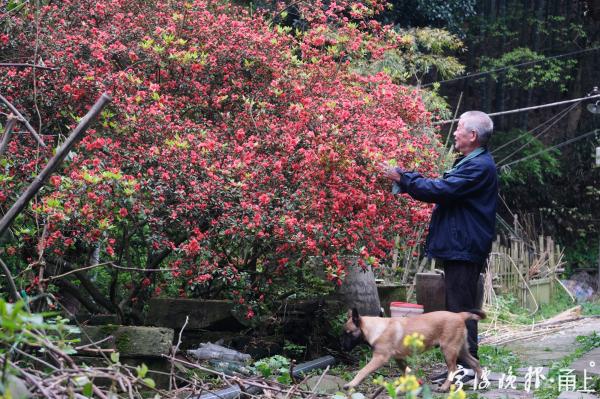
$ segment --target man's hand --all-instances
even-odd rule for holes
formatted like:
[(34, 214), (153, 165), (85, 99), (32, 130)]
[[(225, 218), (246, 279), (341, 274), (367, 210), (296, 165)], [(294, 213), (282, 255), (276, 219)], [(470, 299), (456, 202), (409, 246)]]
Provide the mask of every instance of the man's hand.
[(379, 164), (379, 168), (380, 168), (385, 177), (396, 182), (400, 182), (401, 178), (401, 174), (398, 172), (399, 168), (391, 166), (385, 163), (381, 162)]

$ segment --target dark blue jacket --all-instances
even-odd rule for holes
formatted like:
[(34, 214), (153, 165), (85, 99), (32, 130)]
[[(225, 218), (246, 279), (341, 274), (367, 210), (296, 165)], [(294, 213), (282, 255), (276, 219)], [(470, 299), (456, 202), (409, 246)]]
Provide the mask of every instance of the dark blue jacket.
[[(415, 172), (402, 172), (400, 184), (401, 191), (418, 200), (436, 204), (432, 214), (427, 241), (427, 256), (442, 260), (463, 260), (482, 264), (489, 255), (495, 235), (495, 224), (498, 190), (496, 166), (492, 157), (486, 149), (480, 154), (445, 173), (442, 179), (426, 178)], [(462, 158), (458, 158), (454, 165), (458, 164)]]

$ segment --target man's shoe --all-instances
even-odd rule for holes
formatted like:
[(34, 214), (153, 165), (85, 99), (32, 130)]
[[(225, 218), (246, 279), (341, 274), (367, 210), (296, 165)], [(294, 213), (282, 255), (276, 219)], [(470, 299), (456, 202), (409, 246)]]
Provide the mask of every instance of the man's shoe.
[(448, 375), (448, 371), (447, 370), (443, 372), (435, 375), (431, 377), (431, 382), (434, 383), (441, 383), (447, 379)]

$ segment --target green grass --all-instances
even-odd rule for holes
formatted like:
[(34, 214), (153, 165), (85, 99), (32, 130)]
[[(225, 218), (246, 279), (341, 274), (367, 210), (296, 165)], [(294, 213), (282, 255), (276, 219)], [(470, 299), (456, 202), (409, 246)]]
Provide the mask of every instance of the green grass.
[(597, 300), (593, 302), (587, 302), (582, 304), (582, 314), (588, 316), (596, 316), (600, 315), (600, 300)]
[[(528, 324), (545, 320), (573, 307), (576, 305), (568, 294), (560, 287), (556, 287), (550, 303), (540, 305), (538, 311), (532, 315), (530, 311), (519, 304), (519, 300), (512, 295), (502, 295), (497, 297), (497, 302), (492, 308), (488, 310), (489, 315), (488, 319), (496, 319), (500, 321), (519, 324)], [(594, 314), (600, 315), (600, 302), (589, 303), (583, 304), (583, 314), (593, 315)]]
[(480, 345), (478, 352), (482, 367), (487, 367), (489, 370), (497, 372), (507, 372), (511, 366), (513, 370), (524, 366), (522, 360), (516, 355), (508, 349), (501, 347), (489, 345)]
[(558, 286), (556, 286), (549, 304), (542, 304), (539, 309), (534, 316), (535, 321), (540, 321), (551, 317), (577, 305), (574, 303), (569, 295), (565, 291), (565, 290)]

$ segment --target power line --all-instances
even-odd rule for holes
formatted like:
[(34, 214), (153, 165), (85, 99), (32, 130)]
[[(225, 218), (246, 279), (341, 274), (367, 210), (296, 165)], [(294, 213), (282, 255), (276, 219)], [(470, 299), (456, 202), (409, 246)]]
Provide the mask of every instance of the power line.
[(548, 124), (542, 131), (534, 136), (536, 138), (543, 134), (547, 131), (565, 116), (574, 108), (580, 104), (576, 103), (571, 106), (561, 111), (557, 114), (552, 116), (547, 120), (541, 123), (537, 126), (529, 131), (497, 147), (490, 153), (493, 154), (497, 152), (501, 149), (511, 144), (532, 133), (543, 126), (543, 125)]
[(427, 87), (433, 85), (437, 83), (439, 84), (471, 78), (493, 73), (502, 71), (507, 69), (519, 67), (529, 65), (554, 59), (578, 54), (593, 51), (600, 49), (600, 46), (592, 48), (579, 50), (568, 53), (561, 54), (553, 56), (546, 57), (542, 59), (529, 61), (517, 64), (515, 64), (487, 71), (483, 71), (454, 78), (434, 82), (426, 83), (420, 87)]
[[(528, 107), (499, 112), (487, 114), (491, 117), (508, 114), (528, 111), (543, 108), (561, 105), (598, 98), (600, 98), (600, 93), (595, 95), (557, 102)], [(442, 125), (446, 124), (460, 120), (461, 119), (451, 119), (442, 121), (434, 122), (433, 125)]]
[(584, 138), (600, 132), (600, 129), (596, 129), (581, 135), (565, 141), (553, 146), (540, 151), (522, 158), (509, 163), (504, 165), (499, 165), (500, 168), (506, 168), (517, 163), (521, 162), (539, 155), (548, 151), (562, 147)]
[[(498, 162), (499, 164), (507, 160), (527, 146), (536, 139), (548, 131), (557, 123), (562, 119), (573, 109), (581, 103), (575, 103), (557, 115), (549, 119), (551, 120), (554, 118), (543, 130), (532, 137), (518, 148)], [(502, 145), (495, 149), (492, 154), (498, 150), (515, 141), (527, 135), (526, 133)], [(528, 132), (531, 133), (538, 128), (537, 127)]]

